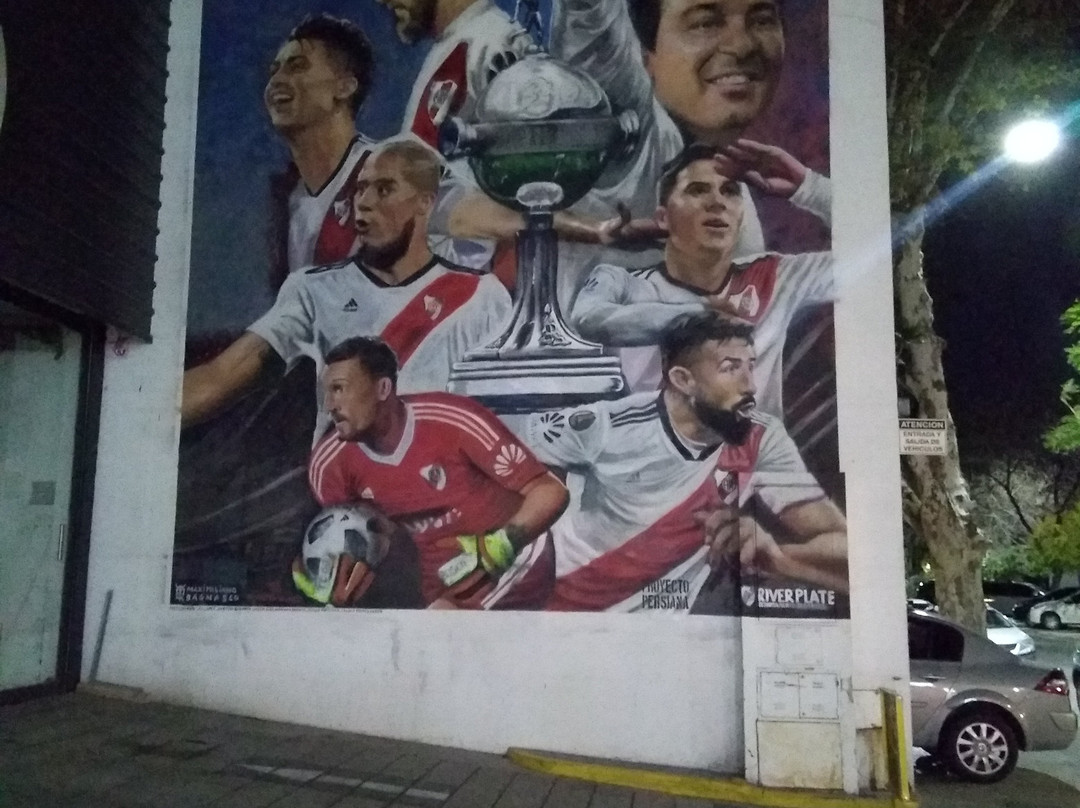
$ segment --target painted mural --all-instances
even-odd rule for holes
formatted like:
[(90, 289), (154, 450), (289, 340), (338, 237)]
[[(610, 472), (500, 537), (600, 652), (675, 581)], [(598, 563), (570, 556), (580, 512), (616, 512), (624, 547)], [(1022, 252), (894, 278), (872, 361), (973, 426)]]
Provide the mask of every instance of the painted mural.
[(558, 610), (831, 617), (847, 616), (847, 546), (843, 480), (838, 471), (829, 164), (827, 0), (517, 0), (204, 0), (193, 225), (172, 599), (178, 605)]

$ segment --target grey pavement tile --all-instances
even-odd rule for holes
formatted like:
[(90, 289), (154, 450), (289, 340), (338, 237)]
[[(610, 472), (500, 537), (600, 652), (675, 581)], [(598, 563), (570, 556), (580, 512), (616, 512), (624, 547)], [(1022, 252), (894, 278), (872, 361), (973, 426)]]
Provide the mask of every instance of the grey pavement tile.
[(442, 808), (491, 808), (514, 778), (514, 772), (503, 770), (481, 768), (476, 771), (451, 797)]
[(674, 797), (670, 795), (658, 792), (639, 790), (635, 790), (632, 803), (633, 808), (676, 808), (676, 802)]
[[(714, 803), (704, 799), (683, 797), (675, 797), (675, 808), (727, 808), (727, 804)], [(733, 807), (738, 808), (738, 806)]]
[(326, 791), (303, 787), (290, 792), (271, 804), (269, 808), (329, 808), (338, 804), (342, 798), (346, 796), (348, 792), (340, 791)]
[(544, 803), (545, 808), (587, 808), (595, 788), (594, 784), (583, 781), (560, 779), (555, 782)]
[(515, 776), (492, 808), (540, 808), (544, 803), (556, 779), (550, 776), (528, 773), (520, 773)]
[(266, 808), (290, 793), (295, 787), (294, 785), (258, 780), (252, 780), (225, 795), (210, 803), (211, 808)]
[(443, 790), (452, 792), (469, 779), (478, 767), (471, 762), (451, 760), (440, 760), (435, 766), (422, 777), (414, 783), (414, 787), (432, 790)]
[(634, 793), (632, 789), (606, 785), (598, 785), (589, 804), (589, 808), (632, 808), (632, 804)]
[(392, 803), (384, 799), (364, 794), (353, 793), (349, 795), (333, 806), (333, 808), (384, 808)]
[(433, 770), (438, 763), (438, 759), (429, 754), (405, 754), (384, 767), (379, 773), (380, 779), (386, 779), (390, 782), (400, 782), (405, 785), (410, 785)]
[(382, 747), (369, 745), (364, 748), (351, 748), (348, 755), (334, 768), (335, 773), (340, 772), (349, 772), (368, 776), (380, 773), (403, 756), (396, 747)]

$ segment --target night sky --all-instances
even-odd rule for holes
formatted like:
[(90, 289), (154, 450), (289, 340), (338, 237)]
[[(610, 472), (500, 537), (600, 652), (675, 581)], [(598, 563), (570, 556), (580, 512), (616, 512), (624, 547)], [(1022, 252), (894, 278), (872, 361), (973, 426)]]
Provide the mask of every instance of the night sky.
[(1080, 146), (1074, 137), (1050, 160), (1038, 167), (1009, 166), (939, 221), (926, 238), (926, 268), (939, 334), (947, 340), (945, 359), (946, 380), (962, 446), (984, 437), (1010, 435), (1033, 441), (1061, 411), (1057, 396), (1066, 368), (1063, 356), (1064, 340), (1059, 323), (1060, 314), (1080, 293)]

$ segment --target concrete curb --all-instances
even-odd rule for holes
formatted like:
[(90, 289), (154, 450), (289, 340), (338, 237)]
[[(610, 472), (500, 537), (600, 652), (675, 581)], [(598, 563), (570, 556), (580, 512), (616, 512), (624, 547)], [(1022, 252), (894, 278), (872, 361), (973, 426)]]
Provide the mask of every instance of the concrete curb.
[(919, 808), (916, 800), (904, 800), (887, 795), (873, 796), (857, 796), (834, 792), (760, 787), (736, 778), (728, 778), (595, 761), (580, 760), (537, 751), (512, 748), (505, 753), (508, 759), (524, 768), (548, 774), (631, 788), (656, 791), (672, 795), (767, 808)]

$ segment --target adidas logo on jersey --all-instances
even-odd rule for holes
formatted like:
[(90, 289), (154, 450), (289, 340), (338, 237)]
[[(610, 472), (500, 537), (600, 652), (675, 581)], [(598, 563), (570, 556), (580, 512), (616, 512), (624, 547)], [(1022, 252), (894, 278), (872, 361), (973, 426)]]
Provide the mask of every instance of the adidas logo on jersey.
[(343, 308), (343, 312), (356, 312), (358, 309), (358, 304), (354, 298), (350, 298)]
[(425, 310), (433, 321), (437, 320), (442, 311), (443, 305), (439, 299), (429, 295), (424, 295), (424, 304)]
[(375, 498), (372, 490), (370, 487), (366, 487), (361, 494), (362, 499), (372, 500)]

